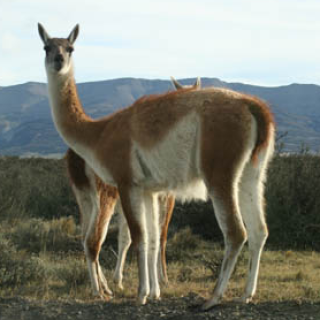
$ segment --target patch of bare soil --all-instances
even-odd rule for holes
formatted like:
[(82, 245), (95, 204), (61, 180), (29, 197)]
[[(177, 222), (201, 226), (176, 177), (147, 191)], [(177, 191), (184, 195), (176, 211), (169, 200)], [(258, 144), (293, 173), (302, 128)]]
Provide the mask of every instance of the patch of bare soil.
[(141, 320), (176, 319), (192, 320), (196, 319), (247, 320), (320, 320), (320, 304), (304, 303), (299, 304), (290, 301), (278, 303), (268, 303), (244, 305), (229, 303), (224, 304), (207, 312), (201, 312), (199, 307), (204, 300), (194, 295), (190, 294), (188, 297), (178, 298), (163, 299), (157, 302), (150, 302), (145, 306), (138, 306), (132, 301), (122, 303), (112, 302), (107, 303), (102, 301), (87, 303), (75, 301), (53, 301), (47, 302), (30, 300), (19, 298), (0, 298), (0, 320), (47, 320), (52, 319), (65, 320), (69, 319), (80, 320), (97, 320), (101, 319), (108, 320), (118, 320), (137, 319)]

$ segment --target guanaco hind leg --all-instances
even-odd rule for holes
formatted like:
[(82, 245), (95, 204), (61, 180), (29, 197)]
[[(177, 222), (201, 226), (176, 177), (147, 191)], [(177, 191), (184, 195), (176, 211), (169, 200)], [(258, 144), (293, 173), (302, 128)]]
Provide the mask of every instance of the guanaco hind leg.
[[(216, 217), (224, 238), (225, 251), (220, 272), (213, 293), (213, 297), (206, 302), (202, 307), (203, 311), (219, 304), (225, 292), (239, 254), (247, 238), (247, 234), (239, 206), (239, 184), (246, 165), (250, 160), (255, 138), (255, 125), (246, 129), (246, 134), (241, 133), (238, 138), (239, 142), (238, 149), (234, 148), (229, 151), (228, 158), (223, 154), (212, 154), (203, 161), (204, 174), (206, 179), (206, 183), (209, 196), (213, 203), (214, 211)], [(209, 147), (212, 142), (204, 139), (203, 148)], [(245, 148), (241, 147), (244, 145), (248, 146)], [(215, 165), (207, 165), (213, 163)]]
[(273, 145), (271, 145), (265, 150), (260, 153), (256, 165), (249, 162), (244, 169), (239, 190), (241, 213), (247, 230), (248, 238), (249, 252), (250, 256), (249, 261), (249, 270), (247, 282), (244, 295), (240, 300), (243, 302), (247, 303), (251, 301), (256, 291), (260, 260), (261, 254), (268, 235), (268, 231), (265, 219), (264, 204), (264, 184), (266, 167), (273, 150)]
[(116, 285), (122, 290), (123, 288), (122, 279), (123, 281), (123, 271), (127, 253), (129, 248), (131, 244), (131, 238), (130, 233), (120, 202), (118, 202), (116, 209), (118, 213), (118, 229), (119, 227), (118, 236), (118, 253), (117, 262), (114, 274), (113, 279)]
[(268, 233), (264, 213), (264, 190), (263, 186), (267, 165), (273, 152), (273, 137), (267, 147), (259, 152), (257, 161), (253, 162), (250, 157), (250, 153), (244, 153), (242, 159), (238, 161), (236, 166), (230, 168), (231, 175), (215, 175), (221, 177), (208, 184), (208, 190), (214, 206), (216, 216), (224, 237), (225, 247), (225, 253), (220, 273), (214, 290), (213, 297), (203, 305), (202, 309), (206, 310), (220, 303), (220, 301), (225, 291), (239, 254), (246, 240), (248, 239), (250, 256), (248, 277), (244, 295), (240, 300), (246, 303), (250, 302), (255, 293), (256, 289), (259, 268), (260, 258)]
[(169, 281), (168, 280), (167, 271), (166, 256), (166, 252), (167, 236), (169, 224), (171, 220), (174, 208), (175, 202), (175, 197), (171, 195), (167, 195), (163, 196), (159, 196), (159, 216), (160, 222), (159, 224), (161, 228), (160, 243), (160, 247), (158, 265), (159, 281), (164, 285), (168, 285)]
[[(222, 298), (235, 265), (239, 254), (246, 240), (246, 231), (239, 211), (237, 190), (232, 193), (233, 188), (237, 189), (237, 181), (232, 185), (230, 185), (231, 189), (226, 192), (212, 191), (209, 192), (214, 208), (216, 217), (224, 237), (225, 248), (225, 252), (219, 276), (215, 286), (212, 298), (204, 304), (202, 308), (206, 310), (220, 303), (221, 298)], [(221, 187), (218, 183), (214, 185), (218, 191)]]
[(93, 294), (97, 296), (105, 297), (105, 295), (112, 295), (112, 291), (109, 288), (105, 277), (101, 269), (99, 262), (99, 255), (101, 247), (105, 239), (111, 217), (112, 216), (115, 203), (114, 197), (104, 199), (108, 201), (108, 207), (101, 206), (100, 200), (101, 200), (97, 189), (91, 185), (83, 189), (79, 189), (73, 186), (73, 190), (77, 200), (81, 214), (82, 219), (81, 223), (84, 248)]

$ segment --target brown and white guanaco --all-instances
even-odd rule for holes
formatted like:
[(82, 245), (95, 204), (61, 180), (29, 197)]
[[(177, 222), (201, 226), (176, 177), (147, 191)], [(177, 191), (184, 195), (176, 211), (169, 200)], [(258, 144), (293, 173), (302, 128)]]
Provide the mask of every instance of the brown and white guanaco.
[(243, 298), (243, 302), (249, 302), (255, 294), (261, 253), (268, 234), (264, 212), (264, 183), (266, 176), (266, 169), (273, 152), (275, 127), (273, 117), (267, 105), (257, 98), (224, 89), (212, 88), (200, 90), (185, 89), (158, 95), (142, 97), (129, 107), (98, 120), (94, 120), (85, 114), (78, 96), (74, 78), (72, 58), (73, 46), (79, 32), (79, 25), (75, 27), (67, 38), (51, 38), (39, 23), (39, 33), (45, 47), (46, 55), (45, 63), (48, 82), (49, 96), (53, 119), (57, 130), (70, 148), (83, 158), (85, 162), (103, 182), (117, 188), (132, 240), (137, 249), (138, 257), (139, 280), (138, 303), (145, 304), (148, 296), (157, 299), (160, 295), (157, 265), (159, 246), (159, 208), (157, 200), (159, 193), (170, 193), (177, 197), (188, 196), (196, 199), (202, 196), (203, 185), (213, 203), (215, 214), (224, 236), (225, 253), (220, 272), (212, 297), (203, 305), (203, 309), (208, 309), (220, 303), (240, 252), (244, 244), (248, 239), (250, 256), (248, 277)]

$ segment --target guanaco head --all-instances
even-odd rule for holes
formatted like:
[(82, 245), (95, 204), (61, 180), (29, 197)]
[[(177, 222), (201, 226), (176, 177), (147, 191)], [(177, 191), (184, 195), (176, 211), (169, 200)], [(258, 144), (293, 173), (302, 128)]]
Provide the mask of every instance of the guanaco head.
[(73, 45), (79, 33), (79, 25), (77, 24), (71, 32), (67, 38), (51, 38), (42, 25), (38, 22), (38, 29), (40, 37), (44, 44), (44, 49), (46, 53), (45, 64), (47, 72), (54, 74), (58, 74), (62, 75), (68, 73), (72, 66), (72, 60), (71, 56), (74, 49)]
[(176, 90), (186, 89), (187, 88), (197, 90), (201, 89), (201, 82), (200, 77), (197, 77), (197, 78), (196, 82), (192, 85), (183, 85), (178, 82), (175, 78), (171, 76), (171, 80)]

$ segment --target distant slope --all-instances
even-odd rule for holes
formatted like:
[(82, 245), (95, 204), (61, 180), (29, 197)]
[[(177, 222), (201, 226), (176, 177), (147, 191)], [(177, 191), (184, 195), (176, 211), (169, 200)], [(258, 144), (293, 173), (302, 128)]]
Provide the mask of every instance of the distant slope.
[[(66, 147), (57, 133), (52, 122), (45, 84), (29, 82), (25, 84), (0, 88), (0, 154), (10, 154), (23, 155), (31, 152), (44, 155), (65, 152)], [(227, 83), (214, 78), (202, 78), (203, 87), (212, 86), (223, 87), (258, 96), (269, 103), (275, 115), (278, 127), (278, 133), (289, 132), (283, 139), (286, 151), (299, 151), (303, 144), (308, 145), (313, 151), (320, 152), (320, 87), (315, 85), (292, 84), (287, 86), (275, 87), (267, 87), (255, 86), (238, 83)], [(97, 118), (129, 105), (142, 95), (165, 92), (173, 89), (170, 81), (126, 78), (112, 80), (78, 84), (79, 94), (85, 109), (92, 117)], [(181, 84), (192, 84), (196, 79), (182, 79)]]

